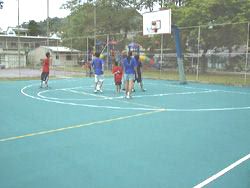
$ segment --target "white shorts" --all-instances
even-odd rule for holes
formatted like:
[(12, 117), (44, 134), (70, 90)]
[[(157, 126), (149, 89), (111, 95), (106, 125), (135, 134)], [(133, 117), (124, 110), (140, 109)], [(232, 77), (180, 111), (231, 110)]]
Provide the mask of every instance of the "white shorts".
[(103, 82), (104, 80), (104, 75), (103, 74), (101, 75), (96, 75), (95, 73), (95, 80), (96, 84), (98, 82)]

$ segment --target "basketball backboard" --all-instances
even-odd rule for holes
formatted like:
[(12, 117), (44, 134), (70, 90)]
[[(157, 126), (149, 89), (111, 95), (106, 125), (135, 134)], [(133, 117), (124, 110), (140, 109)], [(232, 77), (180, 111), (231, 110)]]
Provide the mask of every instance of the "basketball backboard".
[(163, 10), (152, 12), (144, 13), (143, 16), (143, 35), (163, 34), (170, 33), (171, 33), (171, 9), (167, 10)]

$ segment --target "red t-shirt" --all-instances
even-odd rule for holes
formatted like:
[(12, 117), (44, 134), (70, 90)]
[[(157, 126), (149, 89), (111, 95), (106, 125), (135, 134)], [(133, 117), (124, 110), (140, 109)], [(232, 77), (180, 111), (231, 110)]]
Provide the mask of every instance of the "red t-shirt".
[(45, 58), (43, 61), (43, 72), (49, 72), (50, 59), (49, 58)]
[(114, 66), (112, 70), (112, 72), (114, 75), (115, 82), (120, 82), (122, 80), (122, 76), (123, 72), (122, 67), (118, 66)]

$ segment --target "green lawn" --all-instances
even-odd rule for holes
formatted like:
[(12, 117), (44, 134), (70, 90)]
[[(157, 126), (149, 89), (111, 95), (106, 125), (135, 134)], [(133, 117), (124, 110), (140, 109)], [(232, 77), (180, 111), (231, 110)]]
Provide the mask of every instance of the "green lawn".
[[(234, 73), (226, 73), (212, 72), (210, 73), (205, 73), (197, 75), (194, 73), (186, 73), (186, 78), (187, 82), (191, 82), (189, 81), (196, 82), (206, 83), (217, 84), (232, 85), (243, 86), (250, 86), (250, 74), (247, 74), (246, 80), (244, 72), (238, 73), (240, 72)], [(143, 72), (143, 77), (146, 78), (152, 79), (171, 80), (179, 80), (178, 70), (164, 70), (164, 71), (153, 69), (148, 69)], [(70, 73), (71, 78), (72, 77), (80, 77), (85, 76), (85, 71), (82, 67), (78, 66), (73, 66), (69, 67), (53, 67), (51, 71), (52, 72), (51, 77), (52, 79), (56, 77), (52, 74), (54, 70), (59, 71)], [(37, 76), (27, 76), (23, 75), (23, 76), (14, 78), (1, 76), (0, 80), (21, 80), (40, 79), (40, 75), (36, 77)], [(110, 70), (106, 70), (105, 72), (105, 76), (112, 76), (112, 74)]]

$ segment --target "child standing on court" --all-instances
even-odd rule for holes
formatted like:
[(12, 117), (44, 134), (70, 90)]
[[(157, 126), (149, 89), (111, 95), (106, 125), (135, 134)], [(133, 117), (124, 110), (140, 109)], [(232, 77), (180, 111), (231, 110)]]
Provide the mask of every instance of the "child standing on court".
[(123, 70), (121, 66), (119, 66), (117, 61), (115, 61), (115, 63), (112, 69), (112, 74), (114, 74), (114, 80), (116, 87), (116, 92), (119, 93), (120, 93), (121, 87), (122, 78), (123, 74)]
[(95, 77), (95, 83), (94, 92), (100, 91), (101, 93), (103, 92), (102, 89), (104, 78), (104, 61), (100, 58), (100, 54), (101, 53), (97, 52), (95, 53), (95, 57), (92, 62), (92, 66), (94, 71)]
[(142, 92), (147, 91), (143, 88), (142, 75), (142, 69), (141, 71), (142, 67), (142, 62), (141, 62), (139, 57), (140, 57), (139, 55), (135, 55), (134, 57), (137, 63), (137, 66), (135, 74), (135, 83), (136, 81), (139, 85), (141, 89), (141, 91), (144, 91)]
[(125, 88), (126, 90), (125, 94), (125, 98), (130, 99), (131, 97), (131, 93), (134, 86), (135, 75), (137, 64), (137, 63), (134, 57), (132, 57), (132, 53), (130, 50), (127, 57), (123, 59), (123, 64), (125, 76)]
[(48, 88), (49, 72), (51, 63), (50, 54), (48, 51), (46, 54), (46, 56), (43, 60), (42, 65), (41, 82), (41, 86), (40, 86), (42, 89), (44, 83), (45, 85), (45, 87)]

